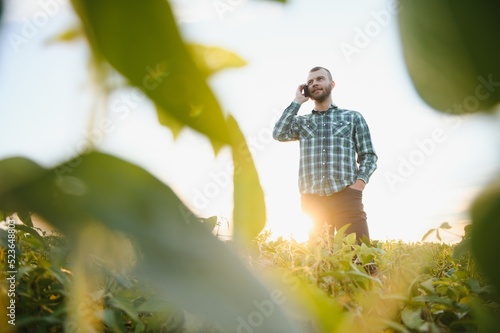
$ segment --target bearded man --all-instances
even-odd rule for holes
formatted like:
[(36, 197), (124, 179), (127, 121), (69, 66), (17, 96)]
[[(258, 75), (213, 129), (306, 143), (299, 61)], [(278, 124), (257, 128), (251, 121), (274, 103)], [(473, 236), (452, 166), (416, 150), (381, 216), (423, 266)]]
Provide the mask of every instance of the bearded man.
[[(327, 230), (332, 233), (346, 225), (349, 225), (345, 234), (355, 233), (357, 242), (370, 241), (367, 218), (362, 201), (363, 191), (372, 174), (376, 169), (377, 156), (373, 147), (370, 132), (364, 117), (358, 112), (337, 107), (332, 101), (332, 90), (336, 85), (329, 70), (323, 67), (314, 67), (309, 71), (306, 83), (297, 87), (294, 100), (284, 111), (273, 130), (273, 138), (279, 141), (300, 141), (299, 186), (302, 209), (313, 217), (315, 223), (314, 234)], [(297, 115), (301, 105), (309, 99), (313, 100), (315, 106), (311, 113), (304, 115)]]

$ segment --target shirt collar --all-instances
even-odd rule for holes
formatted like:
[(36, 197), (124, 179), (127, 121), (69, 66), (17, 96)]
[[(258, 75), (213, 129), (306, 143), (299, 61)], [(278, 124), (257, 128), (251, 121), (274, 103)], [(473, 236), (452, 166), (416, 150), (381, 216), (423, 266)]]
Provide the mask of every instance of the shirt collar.
[(313, 109), (312, 112), (314, 114), (319, 115), (329, 113), (330, 111), (339, 108), (333, 103), (332, 103), (327, 110), (323, 111), (318, 111)]

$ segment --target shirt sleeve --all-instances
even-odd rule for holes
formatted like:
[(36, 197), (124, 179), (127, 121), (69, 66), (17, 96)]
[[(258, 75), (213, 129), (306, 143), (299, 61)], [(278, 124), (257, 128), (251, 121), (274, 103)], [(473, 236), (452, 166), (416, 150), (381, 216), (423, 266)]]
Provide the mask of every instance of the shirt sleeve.
[(284, 111), (282, 115), (275, 125), (273, 131), (273, 139), (280, 141), (291, 141), (298, 140), (299, 138), (300, 127), (296, 116), (299, 110), (301, 105), (293, 101)]
[(377, 162), (378, 158), (373, 146), (369, 129), (367, 124), (365, 120), (362, 115), (358, 113), (357, 119), (355, 123), (355, 142), (357, 157), (357, 161), (359, 166), (358, 170), (357, 179), (361, 179), (367, 184), (371, 176), (377, 167)]

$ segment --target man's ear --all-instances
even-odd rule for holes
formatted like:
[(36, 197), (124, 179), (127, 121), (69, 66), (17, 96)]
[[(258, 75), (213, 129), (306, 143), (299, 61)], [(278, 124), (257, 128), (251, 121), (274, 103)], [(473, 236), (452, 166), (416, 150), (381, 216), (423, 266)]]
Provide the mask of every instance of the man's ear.
[(335, 86), (335, 83), (332, 79), (331, 84), (331, 85), (332, 90)]

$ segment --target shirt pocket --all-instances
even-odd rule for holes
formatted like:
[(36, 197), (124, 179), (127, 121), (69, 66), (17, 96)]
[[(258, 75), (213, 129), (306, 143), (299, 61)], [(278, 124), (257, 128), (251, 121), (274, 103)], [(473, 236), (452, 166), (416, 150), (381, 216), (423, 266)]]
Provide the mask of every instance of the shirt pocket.
[(343, 121), (335, 121), (332, 123), (331, 132), (332, 130), (332, 135), (336, 137), (350, 138), (351, 134), (351, 127), (349, 122)]
[(311, 122), (306, 122), (308, 123), (303, 123), (300, 129), (300, 138), (303, 139), (309, 139), (313, 138), (316, 134), (317, 130), (317, 126), (316, 124)]

